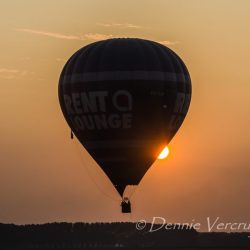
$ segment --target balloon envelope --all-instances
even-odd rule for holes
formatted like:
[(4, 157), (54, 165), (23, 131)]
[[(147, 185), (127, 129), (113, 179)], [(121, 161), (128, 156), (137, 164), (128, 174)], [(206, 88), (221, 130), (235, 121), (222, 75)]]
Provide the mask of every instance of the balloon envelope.
[(187, 69), (182, 60), (170, 49), (158, 43), (149, 40), (126, 38), (119, 38), (95, 42), (80, 49), (68, 60), (61, 74), (59, 84), (59, 98), (61, 109), (68, 124), (81, 143), (108, 176), (118, 191), (122, 195), (126, 185), (137, 185), (151, 165), (157, 158), (162, 149), (169, 143), (181, 125), (187, 113), (191, 98), (191, 80)]

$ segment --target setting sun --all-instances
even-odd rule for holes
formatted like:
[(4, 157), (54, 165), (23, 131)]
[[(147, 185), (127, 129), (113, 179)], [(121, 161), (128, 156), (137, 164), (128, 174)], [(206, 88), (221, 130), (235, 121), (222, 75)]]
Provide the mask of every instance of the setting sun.
[(158, 157), (158, 159), (164, 159), (168, 157), (169, 153), (169, 148), (166, 146), (162, 151)]

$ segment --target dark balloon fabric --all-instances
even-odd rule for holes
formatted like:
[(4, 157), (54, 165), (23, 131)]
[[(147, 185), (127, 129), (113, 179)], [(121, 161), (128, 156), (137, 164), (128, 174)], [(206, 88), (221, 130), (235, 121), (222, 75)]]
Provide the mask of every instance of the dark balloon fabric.
[(161, 151), (171, 140), (181, 125), (188, 110), (191, 98), (191, 80), (187, 69), (182, 60), (170, 49), (158, 43), (149, 40), (126, 38), (117, 38), (92, 43), (80, 49), (68, 60), (61, 74), (59, 84), (59, 99), (61, 108), (65, 118), (73, 132), (85, 148), (100, 166), (112, 182), (118, 191), (122, 195), (126, 185), (137, 185), (148, 169), (156, 159)]

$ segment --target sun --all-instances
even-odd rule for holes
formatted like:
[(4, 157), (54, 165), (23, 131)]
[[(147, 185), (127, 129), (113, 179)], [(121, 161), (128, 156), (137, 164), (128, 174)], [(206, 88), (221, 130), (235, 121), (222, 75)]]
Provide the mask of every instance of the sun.
[(168, 157), (170, 151), (169, 150), (169, 149), (167, 145), (162, 151), (158, 157), (158, 159), (164, 159)]

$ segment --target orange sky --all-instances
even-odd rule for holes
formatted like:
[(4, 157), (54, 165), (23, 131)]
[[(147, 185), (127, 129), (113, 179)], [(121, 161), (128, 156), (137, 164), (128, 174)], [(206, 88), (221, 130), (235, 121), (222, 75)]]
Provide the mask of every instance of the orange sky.
[[(113, 221), (146, 219), (150, 221), (153, 216), (161, 216), (172, 222), (196, 220), (203, 222), (209, 215), (213, 218), (219, 217), (223, 222), (249, 222), (250, 203), (248, 194), (250, 185), (250, 110), (249, 106), (250, 94), (250, 79), (249, 68), (250, 60), (249, 1), (220, 0), (216, 1), (182, 0), (128, 0), (124, 1), (110, 0), (40, 1), (12, 1), (2, 0), (0, 4), (1, 51), (0, 64), (0, 129), (1, 133), (0, 150), (0, 222), (27, 223), (41, 223), (51, 221)], [(65, 61), (79, 48), (91, 42), (111, 37), (134, 37), (145, 38), (163, 43), (179, 54), (189, 69), (193, 86), (193, 95), (190, 109), (182, 127), (170, 144), (171, 153), (168, 159), (155, 162), (142, 181), (132, 198), (134, 213), (130, 216), (119, 214), (119, 197), (107, 178), (103, 175), (89, 155), (75, 142), (70, 140), (68, 127), (60, 110), (57, 93), (58, 78)]]

